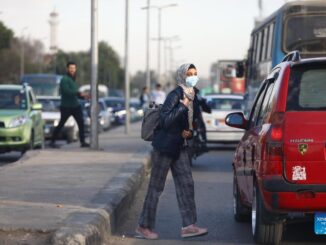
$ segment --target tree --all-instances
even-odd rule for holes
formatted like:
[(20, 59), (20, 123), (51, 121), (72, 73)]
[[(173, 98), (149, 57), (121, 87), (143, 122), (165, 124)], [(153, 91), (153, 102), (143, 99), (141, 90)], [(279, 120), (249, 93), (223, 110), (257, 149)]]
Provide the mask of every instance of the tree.
[[(98, 83), (106, 85), (110, 88), (114, 88), (121, 89), (124, 87), (124, 70), (121, 68), (118, 54), (117, 54), (113, 48), (109, 46), (106, 42), (102, 41), (99, 44), (99, 53), (98, 76)], [(91, 65), (90, 56), (89, 52), (79, 51), (81, 52), (64, 52), (63, 50), (59, 50), (48, 68), (49, 73), (50, 72), (55, 70), (58, 74), (66, 74), (66, 65), (68, 61), (73, 61), (77, 64), (78, 68), (78, 81), (82, 84), (89, 84), (91, 79), (90, 80), (91, 72)]]
[(99, 44), (99, 60), (98, 79), (99, 83), (101, 83), (106, 85), (110, 88), (124, 89), (124, 69), (121, 68), (120, 64), (120, 60), (118, 55), (106, 42), (102, 41)]
[(13, 38), (14, 34), (12, 30), (8, 28), (0, 21), (0, 49), (8, 49)]

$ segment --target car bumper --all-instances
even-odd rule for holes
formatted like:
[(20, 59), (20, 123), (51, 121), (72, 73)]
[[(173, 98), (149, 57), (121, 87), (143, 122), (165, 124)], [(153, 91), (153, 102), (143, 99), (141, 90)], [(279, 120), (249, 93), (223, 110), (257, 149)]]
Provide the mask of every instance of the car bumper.
[(313, 212), (326, 211), (326, 185), (321, 184), (319, 185), (311, 185), (293, 184), (286, 181), (281, 177), (276, 176), (278, 177), (274, 177), (262, 180), (262, 186), (264, 199), (267, 207), (270, 210), (282, 213), (295, 212)]
[(12, 128), (0, 128), (0, 151), (13, 150), (20, 150), (24, 149), (29, 146), (30, 142), (31, 131), (29, 127), (27, 125), (23, 125), (23, 126)]
[[(57, 139), (64, 139), (68, 136), (67, 135), (73, 134), (74, 130), (74, 127), (70, 127), (64, 126), (57, 137)], [(44, 132), (44, 136), (46, 139), (50, 139), (52, 136), (53, 132), (55, 128), (54, 126), (45, 125)]]
[(227, 131), (208, 131), (206, 132), (207, 142), (216, 143), (214, 142), (231, 143), (235, 143), (239, 142), (242, 137), (244, 133), (245, 132), (239, 131), (241, 132)]

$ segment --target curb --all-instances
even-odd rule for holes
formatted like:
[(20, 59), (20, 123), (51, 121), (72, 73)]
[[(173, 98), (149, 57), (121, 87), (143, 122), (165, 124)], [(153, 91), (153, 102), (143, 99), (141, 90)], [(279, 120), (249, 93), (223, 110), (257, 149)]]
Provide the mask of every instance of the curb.
[(150, 150), (146, 148), (146, 151), (142, 153), (134, 154), (132, 158), (122, 167), (121, 172), (107, 183), (102, 189), (93, 199), (87, 208), (96, 209), (96, 212), (82, 213), (73, 213), (64, 221), (64, 225), (55, 232), (52, 238), (52, 244), (57, 245), (85, 245), (106, 244), (110, 237), (127, 213), (128, 209), (131, 205), (136, 193), (143, 181), (151, 166), (150, 161)]

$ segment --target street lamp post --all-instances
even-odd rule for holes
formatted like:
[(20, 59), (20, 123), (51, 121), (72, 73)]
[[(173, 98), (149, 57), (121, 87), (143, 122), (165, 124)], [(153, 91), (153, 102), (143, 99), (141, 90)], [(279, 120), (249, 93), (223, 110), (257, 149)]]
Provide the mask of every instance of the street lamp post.
[(147, 0), (147, 15), (146, 40), (146, 86), (148, 89), (149, 92), (150, 90), (150, 85), (151, 87), (150, 80), (150, 67), (149, 69), (150, 56), (149, 52), (150, 48), (150, 0)]
[(167, 4), (169, 5), (165, 5), (156, 7), (158, 10), (158, 67), (157, 71), (158, 75), (158, 83), (161, 83), (161, 69), (160, 71), (161, 65), (161, 43), (162, 39), (161, 34), (161, 25), (162, 13), (162, 9), (170, 7), (175, 7), (178, 5), (176, 4)]
[(21, 50), (20, 55), (20, 76), (21, 78), (24, 74), (25, 70), (25, 50), (24, 35), (24, 31), (28, 29), (27, 25), (26, 27), (22, 28), (21, 33), (20, 45), (21, 47), (20, 52)]
[(125, 125), (125, 133), (128, 134), (130, 133), (130, 108), (129, 110), (130, 104), (130, 91), (129, 72), (129, 0), (126, 0), (125, 20), (125, 108), (126, 112)]
[(97, 106), (98, 108), (97, 89), (97, 83), (98, 61), (98, 0), (91, 0), (91, 142), (90, 140), (91, 149), (96, 150), (99, 148), (98, 141), (98, 113)]
[(179, 6), (176, 4), (171, 4), (160, 6), (150, 6), (150, 0), (148, 0), (148, 2), (147, 6), (142, 8), (143, 9), (147, 9), (148, 12), (147, 17), (147, 56), (147, 61), (148, 63), (146, 73), (147, 73), (146, 78), (146, 85), (148, 88), (150, 83), (149, 66), (149, 22), (149, 10), (150, 8), (154, 8), (158, 9), (158, 39), (157, 37), (158, 43), (158, 55), (157, 59), (158, 64), (157, 65), (158, 81), (160, 84), (160, 76), (161, 70), (160, 72), (161, 62), (161, 17), (162, 15), (161, 10), (165, 8)]

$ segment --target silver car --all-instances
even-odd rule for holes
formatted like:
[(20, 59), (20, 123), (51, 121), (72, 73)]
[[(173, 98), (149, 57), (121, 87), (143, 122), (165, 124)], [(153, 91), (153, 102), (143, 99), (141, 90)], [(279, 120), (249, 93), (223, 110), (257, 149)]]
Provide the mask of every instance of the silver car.
[(206, 128), (207, 140), (208, 143), (235, 143), (239, 142), (244, 133), (244, 130), (230, 127), (225, 124), (225, 118), (229, 113), (234, 112), (243, 111), (243, 95), (225, 94), (213, 94), (205, 96), (205, 97), (213, 112), (210, 114), (203, 112), (203, 117), (205, 124)]

